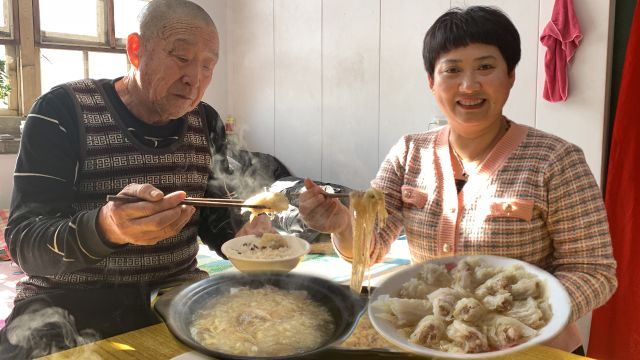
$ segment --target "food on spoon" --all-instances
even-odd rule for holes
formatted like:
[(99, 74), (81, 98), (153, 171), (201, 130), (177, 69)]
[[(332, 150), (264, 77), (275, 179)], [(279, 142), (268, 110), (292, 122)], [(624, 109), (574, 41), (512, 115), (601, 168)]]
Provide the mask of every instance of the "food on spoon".
[(271, 214), (281, 212), (287, 210), (289, 206), (288, 201), (284, 194), (277, 192), (264, 192), (255, 195), (247, 199), (242, 205), (261, 205), (266, 207), (264, 208), (242, 208), (242, 212), (251, 212), (250, 221), (252, 221), (257, 216), (262, 213)]

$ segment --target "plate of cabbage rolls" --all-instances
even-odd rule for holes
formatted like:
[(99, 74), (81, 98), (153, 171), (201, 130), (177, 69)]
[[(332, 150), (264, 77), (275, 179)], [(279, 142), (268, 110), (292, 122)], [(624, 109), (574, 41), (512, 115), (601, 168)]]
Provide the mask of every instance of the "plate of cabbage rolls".
[(571, 310), (570, 299), (565, 289), (553, 275), (531, 264), (515, 259), (486, 255), (444, 257), (413, 265), (392, 275), (376, 288), (371, 297), (368, 310), (373, 327), (390, 342), (407, 351), (428, 356), (464, 359), (484, 358), (509, 354), (551, 339), (567, 325)]

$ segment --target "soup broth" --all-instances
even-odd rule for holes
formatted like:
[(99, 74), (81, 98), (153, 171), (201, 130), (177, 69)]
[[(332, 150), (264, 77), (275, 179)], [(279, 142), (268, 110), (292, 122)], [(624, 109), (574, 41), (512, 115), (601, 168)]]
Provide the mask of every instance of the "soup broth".
[(240, 288), (232, 289), (230, 293), (215, 298), (194, 315), (194, 321), (191, 327), (191, 333), (195, 340), (213, 350), (236, 355), (261, 356), (283, 356), (306, 352), (323, 345), (333, 333), (335, 325), (328, 309), (311, 299), (306, 291), (284, 290), (269, 285), (258, 289)]

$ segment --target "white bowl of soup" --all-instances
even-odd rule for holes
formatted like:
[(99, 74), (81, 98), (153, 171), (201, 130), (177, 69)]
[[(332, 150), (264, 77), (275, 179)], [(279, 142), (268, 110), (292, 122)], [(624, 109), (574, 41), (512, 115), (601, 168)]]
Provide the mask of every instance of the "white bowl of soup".
[(262, 236), (248, 235), (232, 239), (224, 243), (221, 249), (223, 253), (237, 269), (243, 272), (287, 272), (295, 268), (298, 264), (310, 250), (310, 245), (306, 240), (290, 235), (285, 235), (266, 233)]
[(373, 292), (368, 309), (372, 325), (389, 342), (409, 352), (436, 358), (477, 359), (511, 354), (551, 339), (567, 325), (571, 310), (571, 304), (568, 294), (557, 278), (540, 268), (519, 260), (496, 256), (479, 255), (444, 257), (413, 265), (389, 277)]

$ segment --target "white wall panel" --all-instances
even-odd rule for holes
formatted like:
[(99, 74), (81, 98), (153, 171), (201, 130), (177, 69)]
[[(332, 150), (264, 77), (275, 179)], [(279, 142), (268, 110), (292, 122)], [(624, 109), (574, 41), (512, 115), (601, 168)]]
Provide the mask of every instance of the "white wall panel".
[(236, 117), (236, 128), (245, 147), (250, 150), (274, 154), (274, 52), (273, 31), (274, 27), (273, 8), (273, 0), (234, 0), (228, 2), (229, 11), (227, 22), (228, 26), (227, 31), (232, 49), (229, 53), (228, 61), (229, 75), (228, 81), (229, 99), (229, 112)]
[[(541, 98), (544, 81), (544, 57), (547, 49), (540, 44), (538, 56), (539, 66), (537, 105), (537, 127), (548, 132), (555, 134), (574, 143), (583, 149), (588, 163), (599, 184), (601, 179), (602, 155), (602, 147), (604, 135), (604, 124), (608, 114), (608, 104), (605, 100), (609, 97), (608, 82), (608, 52), (613, 43), (609, 41), (610, 22), (609, 18), (613, 9), (613, 2), (593, 0), (587, 1), (574, 1), (575, 11), (579, 19), (584, 37), (574, 56), (574, 61), (569, 67), (569, 94), (566, 102), (551, 103)], [(541, 32), (550, 18), (554, 2), (553, 0), (541, 0), (539, 31)]]
[[(569, 82), (568, 97), (566, 102), (551, 103), (541, 98), (545, 79), (544, 60), (547, 48), (539, 44), (538, 60), (539, 58), (537, 105), (537, 128), (557, 135), (580, 146), (583, 150), (587, 161), (598, 183), (601, 185), (603, 144), (606, 123), (608, 119), (608, 109), (610, 66), (610, 50), (613, 44), (610, 38), (613, 23), (611, 19), (615, 2), (591, 0), (593, 1), (574, 1), (574, 7), (582, 28), (583, 38), (574, 56), (573, 62), (569, 66)], [(550, 18), (554, 4), (554, 0), (541, 0), (540, 11), (539, 32), (543, 30)], [(588, 347), (591, 312), (578, 320), (578, 325), (586, 350)]]
[(275, 22), (274, 26), (275, 64), (275, 154), (289, 169), (294, 175), (321, 180), (322, 147), (322, 0), (275, 0), (274, 6)]
[(209, 13), (216, 25), (219, 35), (220, 42), (219, 53), (219, 59), (214, 70), (213, 78), (209, 87), (206, 91), (202, 100), (212, 105), (219, 113), (223, 120), (228, 112), (228, 105), (229, 101), (228, 94), (228, 43), (230, 39), (227, 34), (227, 0), (193, 0)]
[(379, 105), (379, 69), (380, 0), (323, 0), (323, 33), (322, 46), (323, 78), (322, 175), (324, 181), (335, 182), (357, 188), (368, 188), (370, 180), (374, 177), (379, 166), (378, 157)]
[(0, 209), (9, 209), (10, 205), (13, 188), (13, 174), (15, 169), (15, 165), (17, 157), (17, 154), (0, 154)]
[(427, 75), (422, 58), (422, 42), (428, 27), (444, 12), (449, 8), (449, 0), (428, 1), (418, 0), (381, 0), (380, 91), (380, 136), (378, 154), (378, 163), (381, 163), (391, 147), (405, 134), (425, 131), (434, 116), (442, 114), (437, 107), (428, 87)]
[(536, 126), (536, 104), (538, 61), (539, 27), (538, 23), (539, 1), (535, 0), (516, 1), (510, 0), (466, 0), (467, 5), (473, 5), (494, 6), (499, 8), (507, 14), (518, 30), (521, 40), (521, 59), (516, 69), (516, 80), (510, 94), (509, 99), (505, 106), (503, 114), (518, 123), (532, 126)]
[(248, 149), (276, 154), (296, 175), (343, 183), (353, 187), (366, 187), (390, 147), (402, 134), (423, 130), (438, 112), (429, 93), (421, 60), (421, 40), (427, 28), (448, 6), (491, 5), (500, 7), (512, 18), (522, 37), (522, 59), (516, 70), (516, 81), (504, 113), (517, 122), (530, 125), (558, 135), (583, 147), (592, 172), (600, 179), (603, 130), (606, 118), (608, 65), (607, 54), (609, 47), (610, 3), (598, 0), (583, 0), (574, 2), (585, 36), (570, 69), (570, 94), (567, 103), (549, 103), (542, 99), (544, 47), (539, 43), (539, 35), (550, 17), (553, 0), (432, 0), (299, 0), (227, 0), (228, 74), (228, 112), (237, 116), (239, 128), (244, 129)]

